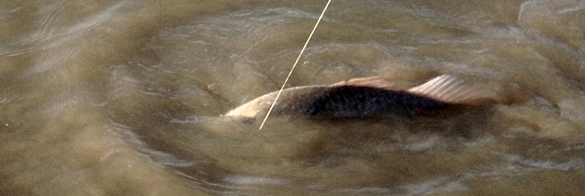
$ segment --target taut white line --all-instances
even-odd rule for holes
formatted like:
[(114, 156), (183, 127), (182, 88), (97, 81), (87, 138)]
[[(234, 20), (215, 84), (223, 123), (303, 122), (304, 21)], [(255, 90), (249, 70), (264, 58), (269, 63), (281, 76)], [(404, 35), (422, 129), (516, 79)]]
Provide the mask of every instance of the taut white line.
[(328, 1), (323, 10), (314, 27), (309, 36), (292, 67), (276, 96), (260, 126), (259, 129), (260, 130), (262, 129), (275, 105), (283, 90), (298, 62), (311, 39), (318, 26), (328, 7), (331, 1), (332, 0), (328, 0)]

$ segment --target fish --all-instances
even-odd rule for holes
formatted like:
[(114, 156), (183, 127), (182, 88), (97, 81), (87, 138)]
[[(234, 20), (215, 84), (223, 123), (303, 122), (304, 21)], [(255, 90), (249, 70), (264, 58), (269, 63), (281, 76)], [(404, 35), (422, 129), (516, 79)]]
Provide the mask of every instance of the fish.
[[(456, 106), (483, 106), (495, 104), (498, 100), (482, 89), (472, 87), (462, 80), (452, 75), (445, 74), (436, 77), (420, 85), (407, 89), (397, 89), (390, 80), (379, 76), (356, 78), (328, 85), (313, 85), (287, 88), (282, 91), (272, 110), (270, 115), (280, 116), (284, 115), (289, 116), (322, 117), (335, 118), (357, 118), (373, 116), (389, 113), (398, 114), (414, 114), (421, 111), (434, 111)], [(275, 91), (256, 98), (228, 112), (223, 116), (251, 120), (265, 117), (279, 91)]]

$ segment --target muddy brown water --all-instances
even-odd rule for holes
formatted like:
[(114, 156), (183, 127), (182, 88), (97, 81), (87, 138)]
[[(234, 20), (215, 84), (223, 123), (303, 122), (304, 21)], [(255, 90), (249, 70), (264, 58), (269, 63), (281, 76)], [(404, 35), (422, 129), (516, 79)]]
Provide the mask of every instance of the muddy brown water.
[(220, 116), (241, 104), (279, 88), (302, 46), (326, 1), (186, 1), (133, 1), (129, 0), (85, 1), (58, 0), (24, 1), (0, 1), (0, 195), (422, 195), (583, 195), (585, 185), (585, 1), (561, 0), (487, 1), (404, 1), (373, 0), (357, 1), (334, 0), (287, 86), (329, 84), (357, 77), (384, 76), (401, 88), (416, 86), (437, 75), (450, 74), (506, 98), (508, 103), (465, 111), (447, 118), (415, 119), (400, 117), (332, 120), (285, 117), (270, 118), (264, 129), (258, 130), (258, 124)]

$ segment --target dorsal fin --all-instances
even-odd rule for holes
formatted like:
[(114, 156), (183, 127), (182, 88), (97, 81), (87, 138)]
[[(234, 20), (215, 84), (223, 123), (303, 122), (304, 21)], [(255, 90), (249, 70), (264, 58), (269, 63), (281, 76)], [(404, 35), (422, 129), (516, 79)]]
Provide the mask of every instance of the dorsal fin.
[(406, 91), (409, 92), (431, 98), (448, 103), (456, 104), (475, 105), (486, 105), (491, 103), (495, 103), (495, 101), (488, 93), (478, 89), (473, 88), (465, 83), (464, 81), (454, 76), (448, 75), (441, 75), (421, 85), (411, 88)]
[(388, 90), (394, 90), (392, 82), (387, 79), (377, 76), (375, 77), (370, 77), (356, 78), (345, 81), (340, 82), (330, 85), (331, 87), (344, 86), (359, 86), (376, 88)]

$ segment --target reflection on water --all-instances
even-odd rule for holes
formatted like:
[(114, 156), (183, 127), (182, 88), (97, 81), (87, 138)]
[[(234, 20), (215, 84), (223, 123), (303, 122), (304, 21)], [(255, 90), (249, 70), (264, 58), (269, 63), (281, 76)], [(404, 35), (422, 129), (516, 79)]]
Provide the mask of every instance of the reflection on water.
[(585, 2), (568, 0), (486, 1), (334, 1), (291, 79), (289, 86), (333, 83), (355, 77), (382, 76), (394, 81), (398, 88), (409, 88), (440, 74), (456, 75), (469, 83), (507, 98), (508, 103), (462, 111), (451, 117), (408, 118), (403, 116), (361, 119), (312, 119), (292, 117), (271, 117), (263, 130), (257, 130), (258, 124), (222, 116), (226, 112), (254, 98), (278, 89), (326, 2), (268, 1), (186, 1), (160, 2), (119, 1), (81, 2), (61, 0), (32, 2), (0, 2), (0, 158), (0, 194), (5, 195), (73, 195), (150, 194), (173, 195), (213, 194), (258, 195), (414, 195), (418, 194), (451, 195), (455, 194), (578, 195), (584, 193), (585, 121)]

